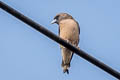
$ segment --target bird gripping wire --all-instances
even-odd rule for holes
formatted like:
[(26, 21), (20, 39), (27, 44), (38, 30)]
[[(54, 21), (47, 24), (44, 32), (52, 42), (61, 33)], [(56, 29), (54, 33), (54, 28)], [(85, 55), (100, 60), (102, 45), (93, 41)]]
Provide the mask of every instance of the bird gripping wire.
[(74, 52), (79, 56), (83, 58), (89, 62), (95, 65), (106, 72), (110, 74), (118, 79), (120, 79), (120, 73), (117, 71), (113, 69), (107, 65), (102, 62), (91, 56), (85, 52), (81, 50), (80, 50), (77, 48), (68, 43), (67, 42), (56, 35), (39, 24), (30, 19), (14, 9), (9, 6), (1, 1), (0, 2), (0, 8), (12, 15), (22, 21), (27, 24), (31, 27), (38, 31), (39, 32), (45, 35), (51, 39), (64, 46)]

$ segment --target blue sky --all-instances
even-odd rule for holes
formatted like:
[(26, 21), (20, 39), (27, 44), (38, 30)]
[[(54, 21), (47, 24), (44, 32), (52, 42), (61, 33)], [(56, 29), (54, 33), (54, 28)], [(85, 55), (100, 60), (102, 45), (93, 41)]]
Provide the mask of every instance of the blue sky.
[[(95, 66), (83, 59), (76, 55), (74, 55), (74, 56), (71, 63), (70, 73), (69, 75), (65, 74), (62, 73), (61, 62), (61, 55), (60, 51), (59, 44), (58, 44), (30, 27), (14, 17), (4, 11), (0, 9), (0, 80), (55, 80), (115, 80), (117, 79), (113, 77)], [(56, 25), (51, 25), (50, 23), (53, 19), (53, 18), (57, 13), (64, 12), (71, 14), (75, 19), (79, 22), (81, 30), (79, 47), (83, 50), (111, 67), (116, 70), (120, 72), (120, 57), (119, 59), (120, 53), (120, 46), (119, 48), (120, 42), (120, 35), (119, 37), (120, 31), (120, 9), (119, 0), (34, 0), (36, 1), (30, 0), (0, 0), (2, 1), (24, 14), (26, 16), (30, 18), (56, 34), (58, 34), (58, 26)]]

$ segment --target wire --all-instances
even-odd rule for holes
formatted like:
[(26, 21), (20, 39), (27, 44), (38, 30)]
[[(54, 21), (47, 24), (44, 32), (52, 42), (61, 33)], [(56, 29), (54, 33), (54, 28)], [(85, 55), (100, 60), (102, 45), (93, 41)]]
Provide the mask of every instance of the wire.
[(95, 65), (100, 68), (106, 72), (110, 74), (118, 79), (120, 79), (120, 73), (110, 67), (102, 62), (93, 57), (80, 49), (77, 48), (68, 43), (67, 42), (56, 35), (39, 24), (30, 19), (14, 9), (9, 6), (1, 1), (0, 2), (0, 8), (12, 15), (22, 21), (27, 24), (31, 27), (35, 29), (41, 33), (45, 35), (51, 39), (64, 46), (74, 52), (79, 56), (83, 58), (89, 62)]

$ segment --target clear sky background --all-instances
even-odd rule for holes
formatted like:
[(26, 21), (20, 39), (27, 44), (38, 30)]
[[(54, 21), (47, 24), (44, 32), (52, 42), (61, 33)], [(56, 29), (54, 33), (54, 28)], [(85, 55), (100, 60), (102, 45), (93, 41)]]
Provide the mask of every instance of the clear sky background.
[[(61, 66), (61, 55), (59, 45), (55, 42), (35, 30), (9, 14), (4, 11), (0, 9), (0, 80), (115, 80), (117, 79), (113, 77), (82, 58), (76, 55), (74, 55), (74, 56), (71, 63), (70, 73), (69, 75), (65, 74), (63, 74)], [(120, 0), (1, 0), (12, 7), (38, 23), (44, 26), (48, 29), (54, 33), (58, 35), (58, 27), (56, 24), (52, 25), (50, 23), (53, 19), (54, 16), (58, 13), (65, 12), (70, 14), (79, 22), (81, 30), (79, 47), (83, 50), (111, 67), (116, 70), (120, 72)]]

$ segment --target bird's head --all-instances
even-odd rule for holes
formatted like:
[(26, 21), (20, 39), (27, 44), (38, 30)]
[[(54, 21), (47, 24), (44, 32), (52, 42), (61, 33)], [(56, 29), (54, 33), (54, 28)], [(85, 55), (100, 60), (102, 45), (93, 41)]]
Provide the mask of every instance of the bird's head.
[(60, 21), (67, 19), (72, 19), (74, 18), (70, 15), (66, 13), (61, 13), (57, 14), (54, 18), (54, 20), (50, 23), (55, 24), (53, 23), (59, 24)]

